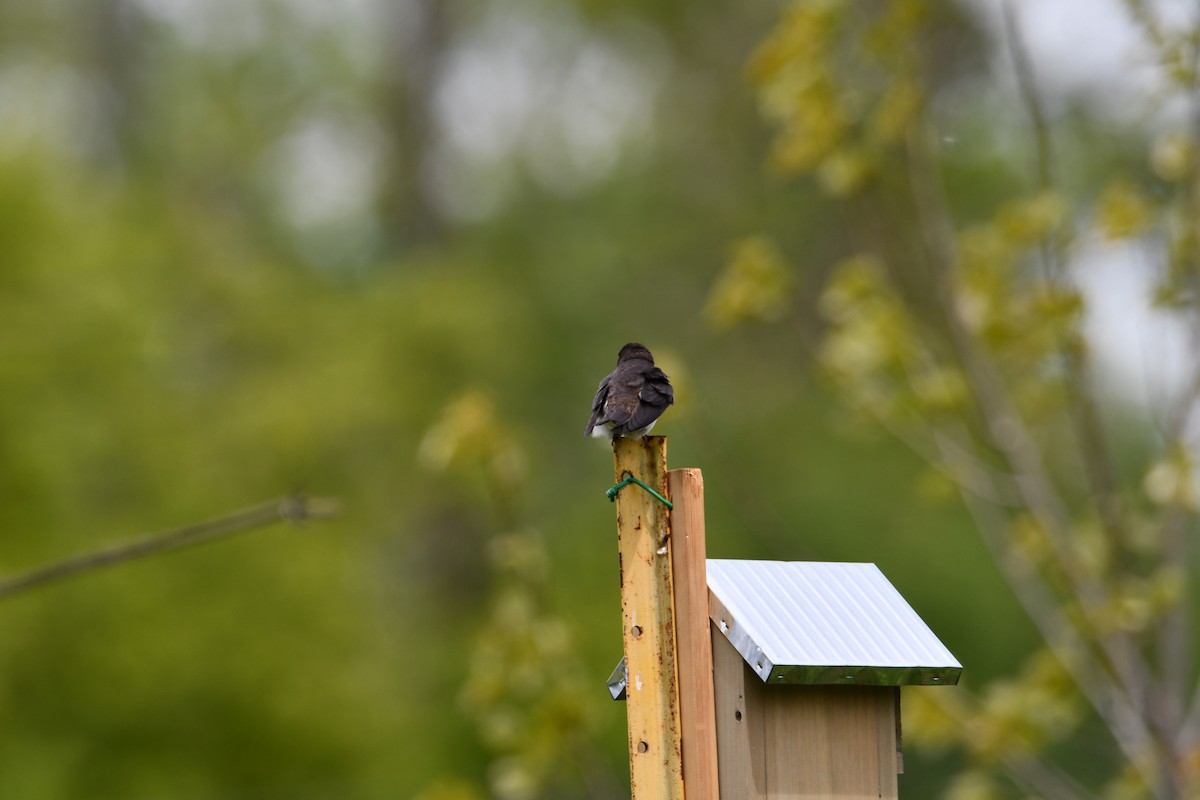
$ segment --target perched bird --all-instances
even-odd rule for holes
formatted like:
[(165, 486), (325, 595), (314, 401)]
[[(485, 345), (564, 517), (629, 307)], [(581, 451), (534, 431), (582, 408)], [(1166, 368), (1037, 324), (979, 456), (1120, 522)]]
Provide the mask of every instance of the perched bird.
[(647, 435), (657, 419), (674, 401), (674, 392), (665, 373), (654, 365), (653, 356), (646, 347), (638, 343), (628, 343), (619, 352), (616, 368), (600, 382), (593, 404), (585, 435), (600, 438), (638, 437)]

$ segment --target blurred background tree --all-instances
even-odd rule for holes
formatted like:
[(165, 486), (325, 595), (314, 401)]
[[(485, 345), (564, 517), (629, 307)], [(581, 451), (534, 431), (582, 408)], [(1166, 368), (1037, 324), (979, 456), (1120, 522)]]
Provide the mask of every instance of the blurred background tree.
[[(580, 437), (596, 382), (631, 338), (649, 344), (676, 385), (680, 402), (663, 421), (674, 465), (705, 469), (712, 556), (876, 561), (967, 666), (972, 691), (910, 704), (906, 734), (931, 746), (910, 753), (902, 791), (911, 796), (1137, 796), (1187, 787), (1190, 741), (1165, 736), (1192, 730), (1178, 687), (1191, 685), (1188, 573), (1194, 517), (1188, 417), (1110, 400), (1089, 348), (1131, 312), (1120, 303), (1098, 331), (1086, 322), (1107, 296), (1073, 291), (1087, 252), (1105, 251), (1145, 265), (1169, 264), (1158, 300), (1193, 314), (1194, 133), (1156, 83), (1157, 107), (1113, 114), (1069, 92), (1042, 103), (1029, 68), (994, 70), (991, 58), (1024, 50), (986, 4), (926, 8), (911, 2), (744, 4), (733, 11), (703, 4), (564, 1), (64, 0), (0, 4), (0, 563), (4, 574), (297, 490), (341, 498), (341, 519), (298, 530), (283, 526), (9, 598), (0, 607), (0, 796), (27, 798), (607, 798), (628, 795), (623, 707), (608, 700), (603, 682), (621, 654), (608, 449)], [(1196, 45), (1174, 17), (1158, 23), (1155, 4), (1127, 3), (1104, 18), (1144, 34), (1185, 95)], [(763, 129), (745, 75), (749, 74), (778, 138)]]
[[(964, 109), (962, 55), (951, 45), (960, 27), (950, 9), (920, 0), (857, 4), (832, 1), (791, 4), (749, 63), (762, 112), (775, 126), (769, 161), (779, 175), (805, 178), (844, 208), (844, 235), (818, 302), (823, 323), (810, 341), (823, 374), (846, 404), (908, 444), (966, 507), (997, 565), (1044, 642), (1015, 673), (968, 693), (914, 693), (909, 742), (965, 746), (968, 767), (950, 786), (947, 797), (1190, 798), (1200, 794), (1200, 695), (1193, 661), (1194, 597), (1187, 589), (1196, 570), (1196, 413), (1200, 400), (1200, 335), (1197, 141), (1200, 20), (1134, 0), (1123, 3), (1128, 23), (1140, 38), (1146, 88), (1153, 88), (1119, 133), (1133, 152), (1078, 151), (1095, 122), (1047, 105), (1041, 68), (1031, 57), (1015, 1), (994, 5), (1016, 104)], [(1095, 336), (1089, 341), (1089, 272), (1112, 242), (1125, 242), (1118, 269), (1138, 273), (1146, 291), (1128, 294), (1117, 314), (1144, 317), (1150, 299), (1158, 317), (1178, 322), (1184, 358), (1162, 393), (1143, 402), (1098, 378)], [(737, 249), (709, 302), (717, 323), (732, 324), (776, 315), (787, 255), (762, 236)], [(976, 178), (979, 145), (1007, 139), (1009, 185), (982, 186)], [(1109, 750), (1104, 771), (1076, 765), (1084, 741), (1093, 753)], [(1151, 342), (1157, 370), (1172, 359), (1171, 342)], [(970, 128), (971, 154), (957, 146)]]

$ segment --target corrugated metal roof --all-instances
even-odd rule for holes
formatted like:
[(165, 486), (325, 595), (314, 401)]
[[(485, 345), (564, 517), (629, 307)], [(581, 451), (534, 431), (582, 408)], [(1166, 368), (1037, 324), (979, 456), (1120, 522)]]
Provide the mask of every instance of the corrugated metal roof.
[(708, 559), (707, 566), (711, 618), (762, 680), (774, 683), (896, 685), (957, 683), (962, 667), (873, 563), (791, 562)]

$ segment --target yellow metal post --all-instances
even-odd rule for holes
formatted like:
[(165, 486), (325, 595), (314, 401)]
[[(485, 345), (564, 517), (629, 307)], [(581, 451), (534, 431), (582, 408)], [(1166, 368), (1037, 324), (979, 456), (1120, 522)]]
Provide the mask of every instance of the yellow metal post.
[[(616, 495), (624, 651), (628, 676), (626, 689), (632, 795), (633, 800), (682, 800), (684, 796), (682, 768), (680, 712), (675, 646), (675, 628), (668, 509), (659, 499), (635, 484), (628, 484)], [(650, 437), (614, 440), (615, 481), (619, 482), (632, 475), (665, 497), (668, 493), (665, 437)]]

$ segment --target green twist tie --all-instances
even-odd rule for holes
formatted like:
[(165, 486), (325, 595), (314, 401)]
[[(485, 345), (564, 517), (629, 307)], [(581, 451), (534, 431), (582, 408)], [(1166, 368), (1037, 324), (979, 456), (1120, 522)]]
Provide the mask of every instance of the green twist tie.
[(673, 509), (673, 503), (668, 500), (655, 490), (639, 479), (631, 475), (627, 475), (623, 480), (607, 490), (606, 493), (611, 502), (615, 502), (617, 494), (626, 486), (632, 483), (637, 485), (644, 489), (661, 502), (669, 509)]

